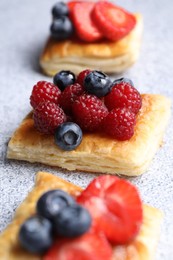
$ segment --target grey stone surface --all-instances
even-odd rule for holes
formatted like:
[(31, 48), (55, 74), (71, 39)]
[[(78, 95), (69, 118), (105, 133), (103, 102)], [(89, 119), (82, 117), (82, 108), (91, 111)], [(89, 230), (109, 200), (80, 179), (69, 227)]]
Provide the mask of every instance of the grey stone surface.
[[(17, 207), (25, 197), (33, 185), (35, 174), (38, 170), (46, 170), (80, 185), (85, 186), (92, 180), (95, 175), (89, 174), (65, 172), (57, 169), (42, 165), (6, 160), (6, 153), (7, 143), (11, 135), (22, 119), (30, 109), (29, 101), (29, 97), (32, 87), (38, 80), (51, 79), (41, 74), (39, 70), (38, 58), (48, 35), (48, 31), (51, 18), (49, 10), (56, 1), (36, 0), (0, 0), (0, 25), (1, 29), (0, 40), (0, 230), (3, 230), (11, 220)], [(142, 92), (159, 93), (173, 98), (173, 15), (172, 17), (173, 3), (171, 0), (149, 0), (143, 1), (131, 0), (127, 1), (123, 0), (119, 0), (118, 3), (132, 11), (141, 12), (144, 17), (144, 32), (140, 58), (138, 62), (123, 75), (131, 78), (135, 83), (136, 87)], [(173, 129), (171, 125), (173, 124), (173, 119), (172, 117), (164, 139), (164, 146), (159, 150), (150, 166), (148, 171), (140, 177), (129, 179), (137, 185), (140, 190), (143, 201), (152, 205), (160, 209), (164, 212), (164, 220), (162, 226), (160, 241), (158, 246), (156, 259), (161, 260), (169, 260), (173, 258), (173, 189)]]

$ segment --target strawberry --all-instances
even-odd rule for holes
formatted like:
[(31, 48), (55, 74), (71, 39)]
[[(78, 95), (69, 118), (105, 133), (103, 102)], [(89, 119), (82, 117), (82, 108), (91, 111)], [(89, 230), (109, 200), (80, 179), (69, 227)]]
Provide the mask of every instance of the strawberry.
[(80, 1), (71, 1), (67, 3), (67, 5), (70, 11), (70, 13), (76, 4), (82, 2)]
[(95, 4), (95, 5), (93, 9), (92, 18), (96, 25), (105, 37), (111, 40), (115, 41), (119, 40), (128, 34), (134, 27), (136, 23), (136, 19), (135, 19), (134, 15), (133, 15), (121, 8), (111, 3), (104, 1), (100, 1)]
[(85, 206), (90, 212), (93, 218), (93, 226), (95, 226), (96, 230), (103, 231), (106, 236), (110, 242), (114, 243), (123, 244), (128, 242), (132, 240), (137, 234), (139, 230), (140, 226), (142, 222), (142, 203), (140, 197), (136, 188), (129, 182), (125, 180), (112, 176), (101, 176), (92, 181), (86, 189), (81, 193), (77, 199), (77, 201)]
[(76, 30), (76, 32), (79, 38), (84, 41), (88, 42), (92, 42), (100, 39), (101, 37), (102, 39), (102, 34), (98, 29), (94, 22), (92, 21), (91, 16), (92, 11), (94, 7), (95, 3), (91, 2), (82, 2), (78, 3), (74, 2), (69, 5), (71, 9), (71, 17)]
[(112, 255), (112, 249), (102, 232), (97, 234), (89, 232), (84, 235), (79, 237), (80, 238), (72, 239), (62, 239), (56, 242), (55, 243), (46, 254), (43, 258), (43, 260), (56, 260), (54, 259), (61, 260), (93, 260), (110, 260)]

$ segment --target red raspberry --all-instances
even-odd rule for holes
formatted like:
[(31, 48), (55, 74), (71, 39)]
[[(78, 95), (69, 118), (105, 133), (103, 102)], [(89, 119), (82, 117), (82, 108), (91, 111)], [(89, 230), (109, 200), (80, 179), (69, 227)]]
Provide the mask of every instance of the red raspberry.
[(83, 86), (84, 80), (87, 75), (92, 71), (88, 69), (82, 71), (78, 74), (76, 82)]
[(55, 130), (58, 126), (66, 121), (66, 116), (63, 111), (59, 106), (54, 103), (49, 102), (51, 101), (45, 101), (47, 102), (40, 103), (35, 109), (33, 114), (34, 124), (38, 131), (39, 131), (46, 134), (53, 134)]
[(133, 136), (134, 132), (134, 127), (136, 122), (136, 118), (134, 113), (126, 108), (115, 108), (117, 109), (113, 109), (106, 117), (103, 122), (103, 127), (106, 133), (112, 137), (122, 141), (127, 140), (128, 140)]
[(72, 108), (73, 108), (73, 112), (74, 118), (83, 130), (92, 131), (97, 130), (100, 126), (102, 121), (108, 113), (108, 111), (104, 104), (100, 99), (93, 95), (90, 95), (84, 94), (80, 96), (74, 101)]
[(105, 104), (107, 107), (109, 111), (115, 108), (127, 108), (129, 109), (136, 114), (137, 114), (142, 105), (142, 99), (140, 94), (137, 90), (137, 89), (130, 85), (130, 84), (126, 82), (122, 82), (118, 84), (116, 84), (114, 85), (110, 93), (106, 96), (105, 97)]
[(65, 112), (65, 113), (70, 114), (72, 113), (72, 105), (75, 99), (79, 96), (84, 92), (84, 88), (79, 84), (78, 83), (71, 85), (67, 86), (61, 94), (60, 96), (59, 103), (61, 107), (62, 107)]
[(47, 101), (50, 101), (56, 104), (58, 104), (59, 97), (61, 93), (61, 92), (57, 86), (56, 86), (52, 83), (44, 81), (40, 81), (35, 85), (34, 85), (30, 98), (30, 103), (33, 108), (36, 108), (39, 103)]

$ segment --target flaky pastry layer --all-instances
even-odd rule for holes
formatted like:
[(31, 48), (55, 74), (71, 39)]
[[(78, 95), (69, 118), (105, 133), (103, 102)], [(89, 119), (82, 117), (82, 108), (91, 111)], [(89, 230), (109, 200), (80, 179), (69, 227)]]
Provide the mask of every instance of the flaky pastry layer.
[(160, 95), (146, 94), (142, 95), (143, 105), (137, 117), (137, 122), (134, 135), (129, 141), (120, 141), (110, 138), (102, 133), (94, 133), (84, 134), (82, 142), (74, 151), (63, 151), (55, 144), (53, 135), (45, 135), (39, 132), (35, 129), (32, 117), (32, 113), (27, 116), (13, 135), (8, 145), (7, 157), (13, 159), (23, 160), (31, 162), (38, 162), (71, 170), (78, 170), (92, 172), (115, 174), (120, 174), (132, 176), (138, 175), (146, 171), (153, 157), (161, 143), (163, 136), (170, 114), (170, 100), (165, 97)]
[[(0, 260), (42, 260), (41, 256), (29, 253), (23, 249), (21, 247), (18, 240), (18, 234), (20, 226), (26, 219), (35, 213), (35, 209), (36, 203), (39, 197), (45, 192), (52, 189), (61, 189), (65, 191), (74, 196), (77, 196), (82, 190), (81, 188), (60, 178), (48, 173), (44, 172), (38, 172), (35, 186), (24, 201), (17, 210), (14, 218), (12, 222), (0, 236)], [(162, 217), (162, 213), (158, 209), (145, 205), (143, 206), (144, 214), (144, 220), (140, 231), (136, 238), (130, 243), (126, 245), (116, 246), (113, 247), (113, 255), (112, 260), (152, 260), (153, 258), (159, 234), (160, 228), (160, 224)]]
[(142, 16), (137, 13), (136, 18), (137, 22), (135, 28), (126, 36), (122, 39), (116, 42), (112, 42), (104, 40), (99, 42), (91, 43), (80, 42), (76, 40), (67, 40), (60, 42), (49, 38), (44, 50), (40, 58), (40, 64), (42, 68), (45, 73), (52, 76), (56, 73), (61, 70), (70, 70), (77, 74), (83, 70), (88, 68), (93, 69), (101, 70), (108, 73), (119, 73), (123, 71), (134, 63), (137, 59), (139, 55), (139, 51), (141, 39), (143, 25), (142, 20)]

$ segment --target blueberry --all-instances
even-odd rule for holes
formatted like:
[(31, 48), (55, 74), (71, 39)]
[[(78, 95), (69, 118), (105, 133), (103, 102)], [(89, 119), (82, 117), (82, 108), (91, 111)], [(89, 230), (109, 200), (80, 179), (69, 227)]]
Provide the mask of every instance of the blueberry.
[(116, 86), (114, 85), (122, 83), (127, 83), (131, 85), (132, 86), (134, 86), (133, 82), (129, 79), (127, 78), (119, 78), (121, 79), (117, 79), (113, 81), (112, 86)]
[(64, 16), (62, 17), (61, 17), (54, 19), (53, 23), (51, 25), (50, 29), (52, 37), (56, 39), (57, 40), (63, 40), (67, 39), (72, 35), (73, 31), (73, 26), (71, 21), (68, 17)]
[(51, 220), (53, 218), (58, 215), (61, 210), (65, 207), (72, 204), (75, 204), (75, 202), (73, 198), (67, 193), (61, 190), (57, 190), (51, 190), (43, 194), (39, 199), (36, 206), (37, 210), (37, 213), (42, 216)]
[(74, 150), (80, 144), (82, 140), (82, 131), (80, 127), (76, 124), (72, 122), (68, 122), (61, 124), (55, 131), (55, 143), (62, 149), (68, 151)]
[(80, 205), (76, 204), (77, 205), (72, 205), (63, 209), (59, 214), (58, 217), (54, 219), (53, 226), (56, 233), (58, 235), (65, 237), (75, 237), (79, 236), (83, 234), (90, 228), (91, 224), (91, 217), (87, 209), (86, 209)]
[(95, 71), (97, 70), (90, 72), (85, 78), (84, 83), (84, 87), (85, 89), (88, 93), (96, 95), (98, 97), (102, 97), (109, 93), (111, 89), (112, 82), (111, 81), (107, 75), (99, 71)]
[(53, 83), (57, 86), (58, 86), (61, 91), (62, 91), (69, 85), (71, 85), (75, 83), (75, 77), (74, 73), (73, 73), (70, 71), (60, 71), (59, 73), (55, 74), (55, 75), (53, 79)]
[(67, 5), (65, 3), (61, 2), (57, 2), (53, 7), (52, 10), (52, 14), (54, 18), (59, 18), (61, 16), (67, 16), (69, 14), (69, 10)]
[(19, 231), (19, 240), (21, 245), (28, 251), (32, 253), (42, 253), (46, 251), (52, 244), (53, 243), (52, 230), (52, 225), (50, 221), (42, 217), (38, 216), (34, 216), (26, 220), (22, 225)]

